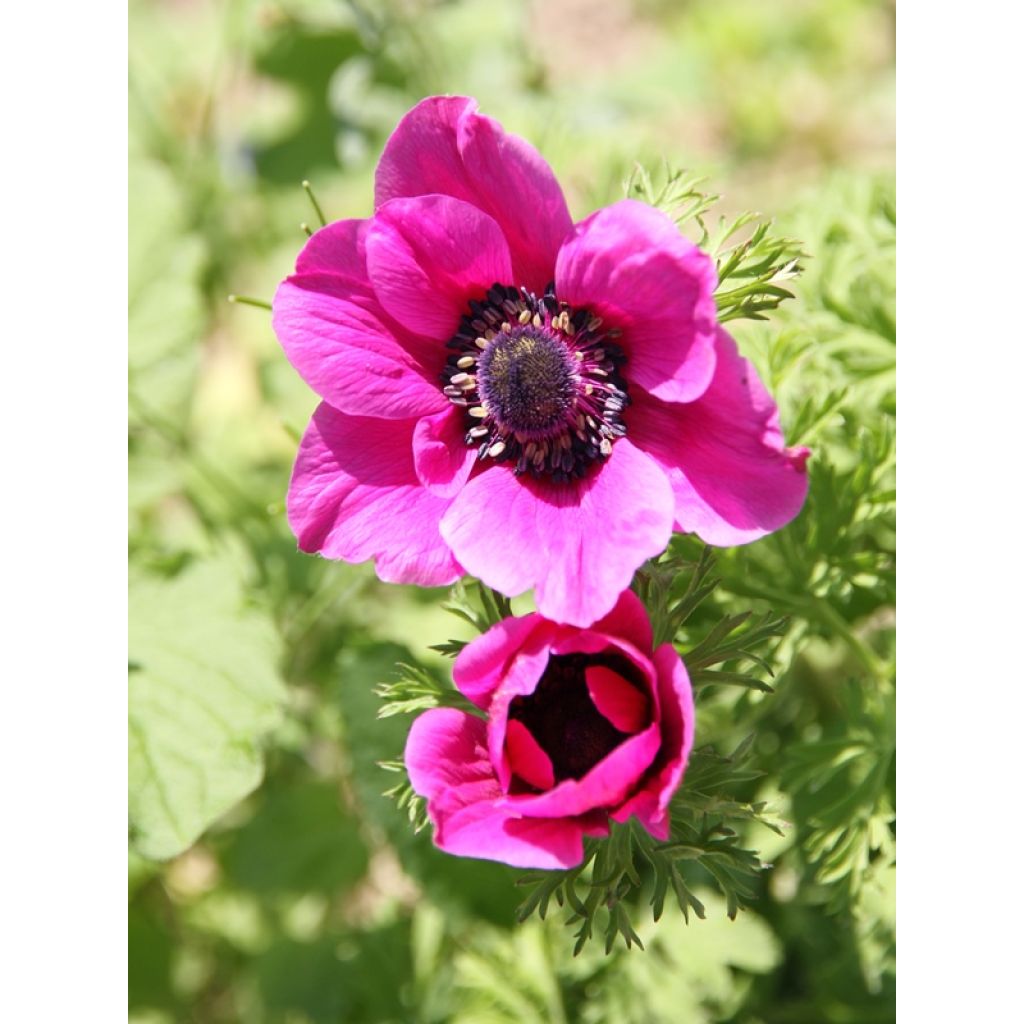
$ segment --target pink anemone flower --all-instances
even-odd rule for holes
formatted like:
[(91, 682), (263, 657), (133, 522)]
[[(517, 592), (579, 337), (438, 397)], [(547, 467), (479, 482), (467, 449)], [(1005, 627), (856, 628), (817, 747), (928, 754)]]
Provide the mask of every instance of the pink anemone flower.
[(643, 561), (664, 551), (673, 529), (694, 533), (715, 546), (751, 542), (795, 517), (806, 497), (805, 449), (785, 449), (775, 404), (716, 318), (714, 264), (659, 211), (633, 200), (617, 202), (574, 225), (555, 176), (539, 154), (461, 97), (432, 97), (404, 116), (385, 147), (376, 172), (376, 210), (370, 219), (333, 222), (312, 236), (274, 298), (273, 324), (289, 360), (322, 400), (301, 442), (288, 494), (288, 517), (302, 550), (352, 562), (373, 558), (381, 580), (430, 586), (450, 584), (467, 571), (510, 597), (534, 588), (538, 609), (550, 619), (585, 626), (608, 612)]
[(634, 593), (625, 591), (609, 615), (585, 630), (552, 622), (537, 614), (505, 619), (467, 646), (454, 663), (453, 678), (460, 691), (487, 714), (486, 720), (456, 709), (428, 710), (413, 723), (405, 749), (405, 762), (413, 788), (426, 799), (436, 846), (452, 854), (501, 861), (518, 867), (567, 868), (582, 862), (584, 835), (607, 836), (610, 819), (623, 823), (633, 815), (657, 839), (669, 838), (669, 802), (682, 779), (694, 736), (694, 710), (690, 683), (681, 659), (669, 643), (652, 650), (652, 632), (647, 613)]

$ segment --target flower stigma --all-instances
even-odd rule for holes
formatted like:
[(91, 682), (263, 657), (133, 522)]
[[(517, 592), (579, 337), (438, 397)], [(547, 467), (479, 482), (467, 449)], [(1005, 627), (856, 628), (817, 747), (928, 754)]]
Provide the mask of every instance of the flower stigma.
[(616, 341), (622, 331), (604, 328), (603, 321), (586, 309), (576, 309), (557, 299), (552, 283), (540, 298), (526, 289), (494, 284), (482, 300), (472, 300), (447, 348), (453, 350), (441, 375), (448, 401), (466, 409), (466, 445), (477, 448), (479, 458), (511, 463), (515, 473), (562, 482), (582, 478), (595, 463), (610, 456), (613, 442), (627, 432), (621, 415), (629, 402), (627, 383), (620, 372), (627, 358)]

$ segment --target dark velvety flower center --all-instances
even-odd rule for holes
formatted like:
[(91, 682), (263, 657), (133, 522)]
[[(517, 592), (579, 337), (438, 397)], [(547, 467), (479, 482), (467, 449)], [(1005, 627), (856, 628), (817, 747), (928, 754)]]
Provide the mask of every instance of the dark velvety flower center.
[(597, 708), (588, 691), (585, 672), (588, 667), (598, 665), (610, 668), (647, 700), (642, 673), (629, 659), (615, 652), (603, 652), (598, 654), (553, 655), (535, 691), (527, 696), (517, 697), (510, 703), (509, 718), (523, 723), (551, 761), (556, 782), (569, 778), (579, 779), (629, 736), (615, 727)]
[(532, 439), (544, 439), (558, 431), (573, 406), (577, 375), (568, 348), (542, 328), (531, 326), (514, 327), (509, 333), (499, 333), (482, 352), (477, 364), (478, 391), (482, 402), (500, 427)]
[(621, 373), (626, 357), (615, 340), (622, 332), (604, 326), (603, 321), (585, 309), (575, 309), (556, 298), (553, 283), (540, 298), (525, 289), (494, 284), (482, 301), (472, 301), (448, 347), (453, 350), (441, 375), (445, 394), (453, 404), (466, 408), (466, 444), (477, 448), (480, 457), (511, 463), (516, 474), (528, 473), (560, 482), (583, 477), (594, 463), (610, 456), (613, 442), (627, 432), (621, 416), (629, 401), (627, 384)]

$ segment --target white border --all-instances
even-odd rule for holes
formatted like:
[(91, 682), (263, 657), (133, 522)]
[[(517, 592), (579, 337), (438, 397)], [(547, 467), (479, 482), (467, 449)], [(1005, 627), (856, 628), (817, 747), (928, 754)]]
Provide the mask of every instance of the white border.
[(119, 4), (22, 4), (5, 11), (0, 64), (0, 95), (4, 96), (3, 227), (0, 248), (4, 302), (1, 418), (4, 456), (2, 516), (4, 617), (0, 765), (4, 821), (0, 868), (4, 884), (4, 930), (9, 944), (0, 1013), (3, 1020), (115, 1020), (125, 1011), (127, 941), (123, 915), (126, 819), (124, 538), (127, 519), (124, 456), (126, 321), (125, 15)]
[(903, 3), (898, 18), (900, 240), (899, 244), (901, 521), (899, 772), (901, 870), (897, 889), (902, 979), (899, 1004), (907, 1022), (1008, 1021), (1019, 1004), (1021, 814), (1019, 753), (1022, 718), (1020, 653), (1022, 474), (1024, 259), (1022, 255), (1022, 51), (1019, 6), (989, 1), (968, 5)]

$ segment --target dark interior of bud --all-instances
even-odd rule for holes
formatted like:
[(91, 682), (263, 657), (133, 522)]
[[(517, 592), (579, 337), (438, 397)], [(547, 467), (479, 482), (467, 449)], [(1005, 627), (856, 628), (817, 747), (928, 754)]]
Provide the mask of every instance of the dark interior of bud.
[(573, 361), (565, 346), (542, 329), (526, 326), (498, 335), (480, 356), (477, 377), (480, 395), (501, 427), (527, 437), (544, 438), (562, 426), (574, 399), (574, 376)]
[(534, 693), (527, 696), (514, 698), (510, 706), (509, 717), (525, 725), (552, 762), (556, 781), (581, 777), (629, 736), (614, 727), (597, 709), (588, 692), (585, 674), (587, 667), (598, 665), (610, 668), (646, 697), (641, 671), (630, 660), (617, 652), (609, 651), (596, 654), (553, 655)]

